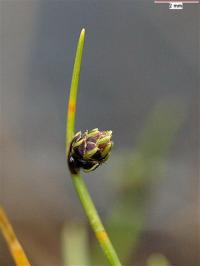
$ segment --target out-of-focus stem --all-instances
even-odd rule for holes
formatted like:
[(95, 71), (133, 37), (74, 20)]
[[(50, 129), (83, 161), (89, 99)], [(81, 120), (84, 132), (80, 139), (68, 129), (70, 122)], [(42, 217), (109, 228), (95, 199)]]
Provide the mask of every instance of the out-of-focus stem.
[(89, 242), (87, 228), (84, 224), (73, 224), (75, 223), (70, 224), (66, 222), (63, 227), (61, 236), (62, 250), (62, 266), (72, 266), (79, 265), (90, 266)]
[(6, 241), (12, 256), (17, 266), (30, 266), (30, 264), (21, 245), (18, 240), (10, 223), (2, 207), (0, 207), (0, 228), (4, 237)]

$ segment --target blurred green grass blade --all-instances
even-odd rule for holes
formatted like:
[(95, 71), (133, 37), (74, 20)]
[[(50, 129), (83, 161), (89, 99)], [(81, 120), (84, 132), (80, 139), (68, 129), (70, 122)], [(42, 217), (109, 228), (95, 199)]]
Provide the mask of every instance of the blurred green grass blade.
[(88, 236), (86, 228), (86, 226), (82, 225), (74, 224), (70, 226), (67, 222), (62, 231), (61, 239), (62, 261), (62, 266), (88, 266), (90, 265), (89, 244)]
[(171, 266), (171, 265), (165, 256), (161, 254), (157, 253), (153, 254), (147, 259), (147, 261), (146, 266)]
[(140, 154), (146, 159), (158, 159), (166, 155), (177, 132), (180, 127), (183, 123), (185, 119), (186, 112), (185, 107), (181, 102), (175, 101), (165, 100), (157, 104), (151, 114), (146, 124), (143, 132), (139, 138), (138, 142), (137, 151)]

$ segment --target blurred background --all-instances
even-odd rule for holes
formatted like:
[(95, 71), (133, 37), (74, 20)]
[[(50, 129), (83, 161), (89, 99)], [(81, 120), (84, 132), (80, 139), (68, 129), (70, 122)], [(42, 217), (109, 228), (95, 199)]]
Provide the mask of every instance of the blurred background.
[[(33, 266), (104, 266), (108, 265), (91, 231), (73, 188), (66, 164), (65, 151), (65, 126), (66, 102), (69, 92), (73, 62), (78, 36), (82, 27), (86, 27), (86, 36), (78, 99), (76, 130), (83, 130), (95, 128), (113, 130), (115, 146), (108, 163), (94, 172), (84, 176), (95, 203), (124, 265), (137, 266), (199, 266), (198, 233), (198, 136), (199, 100), (198, 89), (199, 75), (198, 71), (199, 55), (199, 5), (185, 4), (183, 10), (177, 11), (169, 10), (167, 4), (155, 5), (152, 0), (128, 1), (106, 1), (6, 0), (0, 0), (0, 6), (0, 145), (0, 200), (11, 220), (17, 234)], [(0, 265), (14, 265), (1, 234), (0, 239)]]

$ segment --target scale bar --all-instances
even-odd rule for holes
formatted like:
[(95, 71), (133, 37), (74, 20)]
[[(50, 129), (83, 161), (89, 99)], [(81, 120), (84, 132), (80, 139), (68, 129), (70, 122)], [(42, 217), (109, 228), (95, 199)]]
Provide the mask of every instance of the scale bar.
[(168, 3), (169, 4), (174, 2), (187, 3), (187, 4), (194, 3), (198, 4), (200, 2), (196, 0), (197, 1), (193, 0), (189, 1), (191, 0), (182, 0), (184, 1), (178, 0), (173, 1), (167, 0), (169, 1), (165, 0), (156, 0), (153, 2), (157, 4)]

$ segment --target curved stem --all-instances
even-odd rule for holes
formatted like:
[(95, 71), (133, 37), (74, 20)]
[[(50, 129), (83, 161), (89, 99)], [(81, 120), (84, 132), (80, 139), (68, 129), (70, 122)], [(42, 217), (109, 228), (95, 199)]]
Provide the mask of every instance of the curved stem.
[[(106, 232), (99, 216), (91, 198), (86, 186), (82, 178), (79, 174), (71, 174), (72, 180), (80, 200), (86, 214), (89, 220), (89, 222), (108, 260), (112, 266), (121, 266), (120, 262), (113, 246)], [(66, 125), (66, 155), (68, 158), (68, 152), (70, 144), (74, 134), (75, 117), (76, 109), (76, 103), (78, 87), (82, 57), (85, 35), (85, 31), (84, 28), (81, 32), (78, 43), (72, 77), (68, 107), (68, 111)]]

